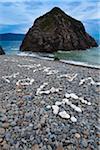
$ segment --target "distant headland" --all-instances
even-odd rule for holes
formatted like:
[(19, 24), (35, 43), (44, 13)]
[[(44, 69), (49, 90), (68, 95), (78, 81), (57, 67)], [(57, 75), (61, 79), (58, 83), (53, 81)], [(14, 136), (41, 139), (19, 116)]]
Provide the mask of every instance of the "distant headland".
[(5, 34), (0, 34), (0, 41), (22, 41), (23, 40), (25, 35), (23, 34), (9, 33), (3, 33)]

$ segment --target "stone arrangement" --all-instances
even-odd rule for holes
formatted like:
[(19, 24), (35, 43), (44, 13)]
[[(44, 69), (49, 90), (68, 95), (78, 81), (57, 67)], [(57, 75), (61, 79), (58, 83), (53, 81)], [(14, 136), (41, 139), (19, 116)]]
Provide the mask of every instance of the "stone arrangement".
[(3, 150), (61, 150), (71, 150), (78, 149), (87, 150), (98, 149), (100, 144), (99, 139), (100, 136), (99, 131), (98, 119), (99, 115), (99, 96), (100, 88), (99, 73), (99, 69), (93, 69), (65, 64), (60, 62), (51, 61), (36, 59), (37, 58), (19, 57), (3, 56), (0, 60), (0, 111), (0, 149)]

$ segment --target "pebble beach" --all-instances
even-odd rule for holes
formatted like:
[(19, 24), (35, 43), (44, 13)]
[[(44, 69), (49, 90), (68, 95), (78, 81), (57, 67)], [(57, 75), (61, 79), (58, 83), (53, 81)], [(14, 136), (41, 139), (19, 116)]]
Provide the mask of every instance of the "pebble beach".
[(0, 150), (99, 150), (100, 143), (99, 120), (99, 110), (100, 88), (100, 69), (78, 66), (72, 65), (57, 61), (43, 60), (36, 58), (29, 57), (23, 56), (0, 56)]

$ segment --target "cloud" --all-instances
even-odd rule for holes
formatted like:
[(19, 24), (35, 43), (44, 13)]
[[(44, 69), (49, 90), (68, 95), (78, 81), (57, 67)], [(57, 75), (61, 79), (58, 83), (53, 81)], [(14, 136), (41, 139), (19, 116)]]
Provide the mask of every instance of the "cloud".
[[(0, 24), (2, 24), (7, 27), (8, 25), (8, 27), (12, 26), (12, 28), (16, 30), (16, 28), (19, 29), (19, 32), (22, 32), (27, 30), (27, 28), (31, 26), (36, 18), (45, 13), (51, 9), (55, 6), (57, 6), (64, 10), (67, 14), (72, 16), (73, 17), (82, 21), (82, 22), (86, 22), (88, 20), (95, 20), (93, 21), (100, 19), (99, 9), (100, 7), (100, 2), (97, 0), (0, 0)], [(91, 25), (91, 24), (87, 22), (86, 25), (87, 29), (89, 24), (90, 27)], [(11, 30), (11, 28), (7, 28), (9, 29), (10, 32)], [(19, 26), (19, 25), (21, 25), (20, 29)], [(4, 31), (4, 28), (1, 30)], [(18, 28), (17, 27), (18, 25)]]

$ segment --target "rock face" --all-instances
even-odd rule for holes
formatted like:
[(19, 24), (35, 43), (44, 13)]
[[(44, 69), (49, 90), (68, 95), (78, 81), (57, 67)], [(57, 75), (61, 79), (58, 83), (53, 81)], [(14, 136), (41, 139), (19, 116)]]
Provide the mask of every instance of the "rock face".
[(5, 53), (1, 46), (0, 47), (0, 55), (4, 55)]
[(40, 17), (36, 19), (33, 25), (29, 30), (26, 35), (20, 47), (20, 50), (23, 51), (43, 52), (54, 52), (58, 50), (65, 50), (63, 51), (72, 50), (85, 50), (85, 49), (98, 46), (95, 40), (87, 33), (86, 32), (84, 27), (82, 23), (79, 21), (65, 14), (60, 8), (56, 7), (51, 10), (51, 11)]

